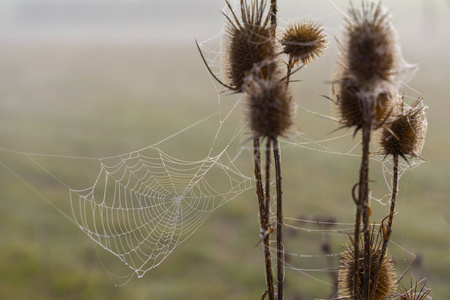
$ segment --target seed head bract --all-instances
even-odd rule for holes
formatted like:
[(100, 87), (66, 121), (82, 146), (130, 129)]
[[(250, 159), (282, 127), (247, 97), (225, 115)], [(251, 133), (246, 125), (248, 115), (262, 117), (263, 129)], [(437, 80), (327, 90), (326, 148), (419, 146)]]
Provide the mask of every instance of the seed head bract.
[(432, 300), (431, 294), (431, 290), (425, 287), (426, 283), (426, 278), (423, 284), (419, 290), (418, 286), (418, 282), (416, 280), (415, 284), (413, 284), (413, 280), (411, 280), (411, 288), (404, 287), (404, 288), (400, 290), (401, 293), (397, 300)]

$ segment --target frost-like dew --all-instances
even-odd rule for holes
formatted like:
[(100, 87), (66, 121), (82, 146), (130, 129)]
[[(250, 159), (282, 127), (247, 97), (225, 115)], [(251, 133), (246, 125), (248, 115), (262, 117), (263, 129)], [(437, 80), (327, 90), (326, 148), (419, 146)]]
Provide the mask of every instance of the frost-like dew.
[[(252, 187), (252, 179), (244, 175), (234, 168), (226, 152), (227, 148), (215, 156), (209, 156), (203, 160), (195, 161), (180, 160), (165, 153), (157, 145), (142, 150), (101, 160), (101, 169), (93, 186), (83, 190), (70, 190), (70, 200), (74, 220), (93, 241), (121, 259), (140, 277), (157, 266), (177, 247), (196, 231), (201, 224), (219, 207)], [(220, 185), (212, 184), (222, 177)]]

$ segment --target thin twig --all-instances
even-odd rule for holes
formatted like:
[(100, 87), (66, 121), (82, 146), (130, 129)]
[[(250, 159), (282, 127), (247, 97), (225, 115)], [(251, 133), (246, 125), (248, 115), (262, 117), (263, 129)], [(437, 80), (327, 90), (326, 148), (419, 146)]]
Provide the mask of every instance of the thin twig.
[(281, 172), (280, 153), (277, 138), (273, 138), (273, 147), (275, 166), (276, 177), (277, 205), (277, 253), (278, 291), (278, 300), (283, 300), (284, 273), (285, 265), (283, 238), (282, 230), (283, 226), (282, 196), (282, 179)]

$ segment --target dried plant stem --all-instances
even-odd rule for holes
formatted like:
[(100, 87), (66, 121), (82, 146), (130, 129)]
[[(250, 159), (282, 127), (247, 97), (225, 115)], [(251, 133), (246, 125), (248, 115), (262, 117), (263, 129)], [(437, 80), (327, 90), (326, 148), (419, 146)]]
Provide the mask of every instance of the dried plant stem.
[(369, 165), (369, 147), (371, 136), (372, 118), (369, 112), (365, 121), (362, 127), (362, 155), (360, 171), (359, 189), (357, 203), (357, 208), (354, 237), (355, 241), (355, 264), (354, 285), (353, 290), (356, 300), (360, 299), (360, 291), (358, 289), (359, 285), (360, 263), (359, 264), (360, 256), (359, 258), (360, 251), (359, 246), (361, 219), (362, 217), (363, 221), (364, 243), (365, 247), (364, 252), (364, 262), (363, 267), (364, 271), (363, 284), (363, 299), (368, 299), (369, 291), (370, 269), (370, 240), (369, 221), (368, 183)]
[(275, 166), (276, 177), (277, 205), (277, 268), (278, 276), (277, 274), (278, 282), (278, 300), (283, 300), (284, 273), (285, 265), (284, 249), (283, 240), (283, 235), (282, 231), (283, 227), (283, 222), (282, 199), (282, 180), (281, 171), (280, 154), (278, 142), (278, 138), (273, 138), (273, 147)]
[(271, 0), (270, 12), (271, 16), (271, 25), (273, 32), (274, 37), (276, 33), (277, 21), (277, 10), (278, 12), (277, 5), (277, 0)]
[(262, 180), (261, 168), (260, 139), (255, 137), (253, 141), (254, 143), (254, 168), (257, 192), (258, 202), (259, 206), (260, 224), (262, 233), (264, 234), (263, 238), (264, 256), (264, 261), (266, 277), (267, 291), (270, 300), (275, 300), (275, 296), (273, 280), (272, 269), (271, 255), (270, 246), (269, 223), (269, 218), (270, 208), (268, 205), (269, 201), (265, 199), (264, 194)]
[[(280, 154), (278, 140), (275, 136), (271, 140), (268, 136), (267, 144), (268, 146), (266, 151), (269, 151), (270, 147), (271, 141), (273, 144), (273, 150), (274, 156), (276, 177), (277, 209), (277, 274), (278, 284), (277, 299), (282, 300), (283, 298), (284, 272), (285, 264), (283, 240), (282, 230), (283, 224), (282, 199), (281, 174)], [(271, 0), (270, 12), (271, 16), (271, 28), (273, 37), (276, 37), (277, 17), (277, 0)], [(267, 177), (266, 188), (267, 188), (266, 197), (268, 197), (269, 175), (267, 171), (266, 175)], [(292, 70), (288, 69), (287, 88)], [(269, 158), (266, 167), (269, 168)], [(270, 157), (269, 152), (267, 152), (267, 157)]]
[(393, 182), (390, 209), (390, 213), (388, 217), (388, 222), (387, 231), (384, 236), (382, 247), (382, 251), (379, 260), (378, 268), (376, 272), (376, 276), (374, 278), (373, 289), (371, 293), (371, 299), (375, 293), (377, 286), (380, 273), (381, 265), (385, 257), (384, 257), (387, 250), (388, 244), (389, 243), (392, 231), (393, 219), (395, 213), (395, 209), (396, 199), (398, 191), (398, 170), (399, 154), (393, 154), (393, 175), (392, 184)]
[(267, 221), (268, 222), (269, 222), (270, 214), (270, 198), (271, 200), (270, 191), (270, 178), (271, 158), (271, 141), (268, 137), (267, 139), (266, 148), (266, 176), (265, 189), (266, 187), (265, 194), (265, 201), (266, 213), (265, 217)]
[(398, 154), (394, 154), (393, 157), (393, 181), (392, 194), (390, 208), (390, 212), (388, 222), (388, 227), (389, 229), (387, 235), (389, 241), (389, 237), (390, 238), (393, 221), (394, 213), (395, 215), (395, 210), (396, 198), (398, 190), (398, 168), (399, 158)]
[(286, 88), (288, 88), (290, 82), (290, 78), (292, 74), (292, 70), (293, 60), (290, 56), (289, 61), (287, 67), (287, 73), (285, 81), (286, 79)]

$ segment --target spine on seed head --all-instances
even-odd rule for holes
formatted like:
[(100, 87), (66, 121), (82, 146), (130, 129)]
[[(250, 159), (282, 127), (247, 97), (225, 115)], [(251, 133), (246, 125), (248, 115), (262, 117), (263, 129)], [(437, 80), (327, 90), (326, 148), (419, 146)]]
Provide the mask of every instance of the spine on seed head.
[(418, 289), (418, 284), (417, 280), (414, 285), (412, 279), (411, 282), (411, 287), (409, 288), (404, 287), (404, 288), (400, 290), (401, 293), (397, 300), (432, 300), (431, 293), (431, 289), (429, 289), (425, 287), (426, 283), (426, 278), (425, 281), (420, 289)]

